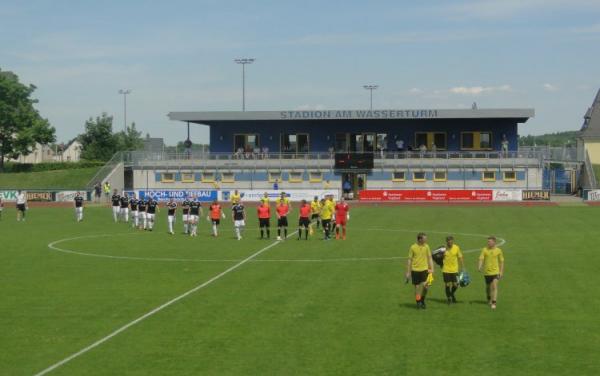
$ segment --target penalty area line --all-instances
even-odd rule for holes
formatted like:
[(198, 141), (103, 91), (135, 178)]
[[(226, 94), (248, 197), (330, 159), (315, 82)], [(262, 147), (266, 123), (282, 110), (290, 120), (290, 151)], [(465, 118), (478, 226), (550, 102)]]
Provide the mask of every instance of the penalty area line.
[[(281, 243), (281, 241), (275, 241), (222, 272), (199, 285), (172, 299), (159, 306), (130, 322), (122, 326), (106, 336), (78, 351), (58, 362), (35, 374), (35, 376), (42, 376), (47, 374), (104, 343), (114, 337), (151, 316), (172, 305), (182, 299), (200, 290), (240, 267), (266, 251)], [(296, 231), (287, 236), (289, 237), (293, 236), (298, 231)]]

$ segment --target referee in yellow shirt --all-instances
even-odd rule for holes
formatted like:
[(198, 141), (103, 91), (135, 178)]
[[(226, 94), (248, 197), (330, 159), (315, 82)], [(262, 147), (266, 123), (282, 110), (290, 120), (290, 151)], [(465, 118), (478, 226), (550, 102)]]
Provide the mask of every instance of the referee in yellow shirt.
[(239, 203), (240, 203), (241, 199), (241, 195), (239, 193), (237, 189), (235, 189), (233, 195), (232, 193), (230, 198), (231, 200), (232, 207)]
[(444, 283), (445, 285), (445, 291), (448, 302), (448, 304), (452, 303), (456, 303), (455, 293), (458, 287), (458, 283), (459, 263), (460, 265), (460, 270), (464, 270), (464, 261), (462, 252), (459, 246), (455, 244), (453, 236), (446, 236), (446, 250), (444, 254), (442, 269)]
[(487, 242), (487, 246), (483, 248), (479, 257), (478, 270), (483, 272), (486, 284), (486, 291), (488, 303), (492, 309), (496, 309), (496, 305), (498, 290), (498, 281), (502, 278), (504, 270), (504, 258), (502, 250), (496, 247), (496, 238), (493, 236), (489, 236)]
[(408, 256), (406, 276), (406, 280), (411, 279), (414, 286), (417, 309), (426, 309), (425, 300), (428, 288), (426, 282), (429, 274), (434, 272), (434, 267), (430, 248), (427, 243), (427, 237), (425, 233), (419, 233), (417, 236), (417, 242), (410, 246)]

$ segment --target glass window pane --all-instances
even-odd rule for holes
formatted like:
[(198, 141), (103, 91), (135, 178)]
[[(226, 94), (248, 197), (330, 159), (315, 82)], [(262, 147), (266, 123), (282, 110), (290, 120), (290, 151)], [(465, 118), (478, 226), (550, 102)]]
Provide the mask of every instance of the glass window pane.
[(339, 152), (343, 152), (348, 150), (347, 138), (347, 134), (345, 133), (337, 133), (335, 137), (335, 150)]
[(474, 136), (472, 132), (461, 133), (461, 142), (462, 148), (468, 149), (472, 149), (474, 146)]
[(415, 148), (418, 149), (423, 145), (428, 146), (427, 133), (416, 133), (416, 139)]
[(480, 133), (480, 148), (484, 149), (491, 148), (491, 134), (486, 132), (487, 133)]
[(437, 149), (445, 149), (447, 148), (446, 141), (446, 134), (444, 133), (435, 133), (434, 136), (434, 145), (435, 143)]

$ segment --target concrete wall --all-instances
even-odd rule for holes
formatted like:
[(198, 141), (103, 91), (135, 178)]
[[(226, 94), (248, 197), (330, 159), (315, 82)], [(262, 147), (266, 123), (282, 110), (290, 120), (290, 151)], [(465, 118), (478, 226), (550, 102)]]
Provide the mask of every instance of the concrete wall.
[(600, 164), (600, 141), (590, 141), (586, 140), (584, 143), (584, 147), (585, 149), (588, 153), (592, 164)]
[[(542, 189), (543, 181), (543, 169), (535, 167), (515, 168), (517, 181), (503, 181), (503, 171), (514, 171), (511, 169), (505, 168), (448, 169), (447, 173), (447, 181), (439, 182), (433, 180), (433, 171), (445, 171), (441, 169), (425, 168), (401, 170), (405, 172), (406, 181), (395, 183), (392, 179), (394, 169), (377, 169), (372, 171), (367, 175), (365, 188), (370, 189), (386, 188), (405, 189), (466, 189), (482, 188), (486, 189), (499, 188), (528, 189)], [(181, 181), (181, 172), (173, 172), (175, 182), (161, 182), (161, 174), (164, 170), (133, 170), (134, 189), (251, 189), (256, 189), (260, 190), (273, 188), (273, 182), (269, 182), (269, 170), (231, 170), (235, 175), (235, 183), (225, 183), (220, 181), (216, 183), (202, 182), (202, 171), (194, 171), (194, 182), (188, 183)], [(297, 183), (288, 181), (289, 177), (289, 171), (283, 169), (279, 183), (279, 190), (294, 189), (341, 189), (343, 174), (329, 170), (323, 171), (323, 182), (310, 182), (308, 171), (303, 171), (303, 180)], [(496, 171), (496, 182), (486, 182), (482, 180), (482, 171)], [(422, 171), (426, 173), (426, 181), (422, 182), (412, 181), (413, 171)]]
[(124, 190), (124, 167), (123, 163), (118, 163), (109, 175), (106, 178), (102, 180), (102, 184), (107, 181), (111, 184), (111, 189), (117, 189), (119, 193)]

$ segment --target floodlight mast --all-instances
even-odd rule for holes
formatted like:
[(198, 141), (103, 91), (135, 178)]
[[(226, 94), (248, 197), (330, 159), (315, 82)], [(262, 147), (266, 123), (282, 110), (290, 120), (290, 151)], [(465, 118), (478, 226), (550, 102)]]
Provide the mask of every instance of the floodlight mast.
[(127, 129), (127, 99), (126, 101), (127, 95), (131, 93), (131, 90), (129, 89), (121, 89), (117, 92), (122, 95), (123, 95), (124, 103), (124, 130), (126, 133)]
[(245, 111), (245, 66), (248, 64), (252, 64), (255, 60), (255, 58), (238, 58), (233, 61), (237, 64), (243, 65), (242, 66), (242, 111)]
[(370, 109), (372, 112), (373, 108), (373, 90), (374, 90), (378, 89), (379, 85), (374, 85), (370, 84), (372, 85), (363, 85), (363, 88), (370, 91)]

